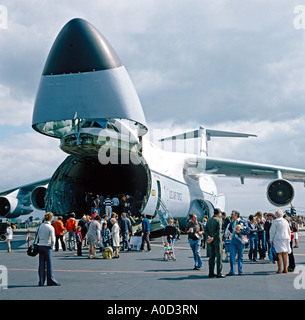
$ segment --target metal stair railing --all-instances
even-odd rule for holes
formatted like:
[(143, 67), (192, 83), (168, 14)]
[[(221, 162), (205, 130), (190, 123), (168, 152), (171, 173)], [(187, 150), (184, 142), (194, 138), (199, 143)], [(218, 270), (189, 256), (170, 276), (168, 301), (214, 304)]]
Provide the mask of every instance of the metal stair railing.
[(161, 225), (165, 228), (168, 224), (168, 219), (173, 218), (170, 212), (166, 206), (162, 199), (159, 199), (159, 203), (160, 205), (157, 211)]

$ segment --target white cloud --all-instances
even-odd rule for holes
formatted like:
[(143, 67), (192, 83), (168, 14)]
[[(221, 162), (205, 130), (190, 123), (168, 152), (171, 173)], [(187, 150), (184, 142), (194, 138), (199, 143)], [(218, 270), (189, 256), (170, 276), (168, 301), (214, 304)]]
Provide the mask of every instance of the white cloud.
[(32, 111), (34, 103), (33, 99), (27, 99), (21, 96), (17, 96), (13, 93), (13, 89), (0, 84), (0, 108), (1, 114), (0, 121), (0, 125), (5, 125), (18, 126), (30, 123), (32, 115)]
[(50, 177), (66, 156), (59, 148), (59, 140), (46, 137), (33, 132), (28, 132), (28, 133), (12, 135), (0, 141), (0, 148), (1, 152), (0, 163), (0, 177), (1, 175), (0, 190), (2, 191), (32, 182), (44, 179)]
[[(58, 148), (59, 142), (33, 132), (29, 133), (33, 105), (42, 69), (49, 50), (56, 36), (65, 23), (76, 17), (85, 18), (99, 29), (107, 38), (120, 56), (131, 76), (139, 93), (148, 122), (154, 127), (168, 128), (168, 136), (174, 132), (203, 125), (209, 128), (256, 133), (259, 138), (243, 139), (212, 139), (210, 146), (210, 155), (304, 168), (304, 131), (305, 78), (305, 32), (293, 28), (293, 8), (299, 1), (273, 0), (269, 1), (257, 0), (242, 1), (174, 0), (167, 1), (155, 0), (140, 0), (94, 1), (68, 0), (63, 2), (28, 0), (23, 2), (14, 0), (2, 0), (1, 4), (8, 7), (8, 30), (0, 30), (0, 113), (0, 133), (6, 130), (13, 132), (0, 137), (1, 155), (0, 159), (1, 189), (40, 179), (53, 172), (65, 156)], [(246, 182), (246, 186), (240, 187), (239, 182), (231, 179), (221, 182), (218, 178), (219, 190), (225, 189), (228, 194), (229, 206), (241, 203), (245, 208), (252, 198), (254, 203), (267, 205), (264, 194), (259, 191), (265, 182)], [(248, 187), (250, 196), (241, 196)], [(16, 134), (19, 129), (26, 134)]]

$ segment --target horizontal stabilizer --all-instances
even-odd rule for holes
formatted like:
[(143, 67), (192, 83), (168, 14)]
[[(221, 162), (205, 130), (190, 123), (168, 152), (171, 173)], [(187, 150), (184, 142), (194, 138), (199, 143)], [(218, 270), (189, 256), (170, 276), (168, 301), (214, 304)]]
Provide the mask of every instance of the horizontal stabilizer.
[(257, 137), (256, 135), (244, 133), (231, 132), (227, 131), (223, 131), (207, 129), (206, 132), (209, 141), (210, 139), (210, 137), (239, 137), (244, 138), (253, 137)]
[(205, 129), (204, 127), (200, 126), (200, 128), (195, 130), (172, 136), (160, 139), (160, 141), (178, 140), (181, 139), (181, 140), (192, 139), (196, 138), (201, 137), (205, 130), (206, 137), (207, 135), (207, 140), (209, 141), (211, 137), (246, 137), (244, 138), (252, 137), (258, 137), (255, 135), (251, 134), (234, 132), (217, 130), (209, 129)]
[(211, 139), (211, 137), (230, 137), (239, 138), (258, 137), (255, 135), (251, 134), (234, 132), (209, 129), (205, 129), (204, 127), (200, 126), (199, 129), (183, 133), (160, 139), (159, 141), (162, 142), (167, 141), (184, 140), (191, 139), (200, 138), (200, 145), (199, 154), (203, 155), (207, 155), (208, 154), (207, 150), (208, 150), (207, 144)]

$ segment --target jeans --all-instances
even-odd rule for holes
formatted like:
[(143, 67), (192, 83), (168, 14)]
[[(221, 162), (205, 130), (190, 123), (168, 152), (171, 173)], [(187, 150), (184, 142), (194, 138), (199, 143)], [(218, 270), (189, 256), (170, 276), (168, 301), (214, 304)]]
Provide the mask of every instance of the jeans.
[(250, 248), (249, 253), (249, 259), (252, 260), (256, 261), (257, 259), (258, 242), (258, 238), (257, 234), (253, 235), (250, 235), (249, 238), (249, 244)]
[(237, 251), (238, 265), (238, 274), (242, 274), (243, 255), (244, 248), (244, 244), (242, 244), (237, 238), (236, 240), (233, 236), (230, 247), (230, 269), (229, 274), (235, 274), (235, 265), (236, 253)]
[(171, 247), (174, 249), (174, 245), (176, 238), (167, 238), (167, 240)]
[(266, 243), (268, 252), (269, 258), (271, 262), (275, 262), (275, 258), (272, 252), (271, 248), (271, 244), (269, 239), (266, 239)]
[(260, 259), (265, 258), (266, 252), (266, 246), (265, 235), (265, 231), (259, 231), (258, 234), (258, 248)]
[(123, 232), (122, 234), (123, 250), (125, 250), (125, 245), (127, 249), (131, 249), (128, 239), (128, 234), (130, 233), (126, 232)]
[(202, 265), (202, 261), (200, 255), (200, 246), (201, 240), (195, 240), (189, 239), (189, 243), (192, 250), (195, 264), (194, 267), (199, 267), (199, 269)]
[(76, 241), (74, 240), (76, 240), (75, 235), (75, 231), (69, 231), (68, 234), (68, 247), (71, 252), (72, 249), (75, 250), (75, 245)]
[(54, 277), (53, 275), (52, 260), (52, 248), (49, 246), (39, 246), (39, 270), (38, 268), (39, 281), (38, 286), (43, 286), (45, 282), (45, 272), (47, 269), (47, 285), (50, 286), (57, 284), (57, 282)]

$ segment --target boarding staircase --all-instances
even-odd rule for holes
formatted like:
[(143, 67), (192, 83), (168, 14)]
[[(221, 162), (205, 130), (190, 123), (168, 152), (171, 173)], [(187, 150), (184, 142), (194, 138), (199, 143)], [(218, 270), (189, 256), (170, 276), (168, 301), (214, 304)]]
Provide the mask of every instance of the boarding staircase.
[[(161, 228), (165, 228), (168, 224), (168, 219), (172, 218), (173, 219), (172, 215), (165, 204), (163, 200), (159, 198), (158, 201), (157, 208), (154, 216), (148, 217), (149, 220), (151, 224), (151, 231), (156, 231), (160, 230), (160, 225), (162, 227)], [(142, 227), (142, 221), (140, 218), (136, 218), (136, 219), (132, 224), (133, 231), (133, 235), (139, 235), (141, 231)]]
[(168, 224), (168, 219), (173, 219), (173, 218), (170, 212), (162, 199), (158, 198), (159, 205), (156, 211), (162, 227), (165, 228)]

